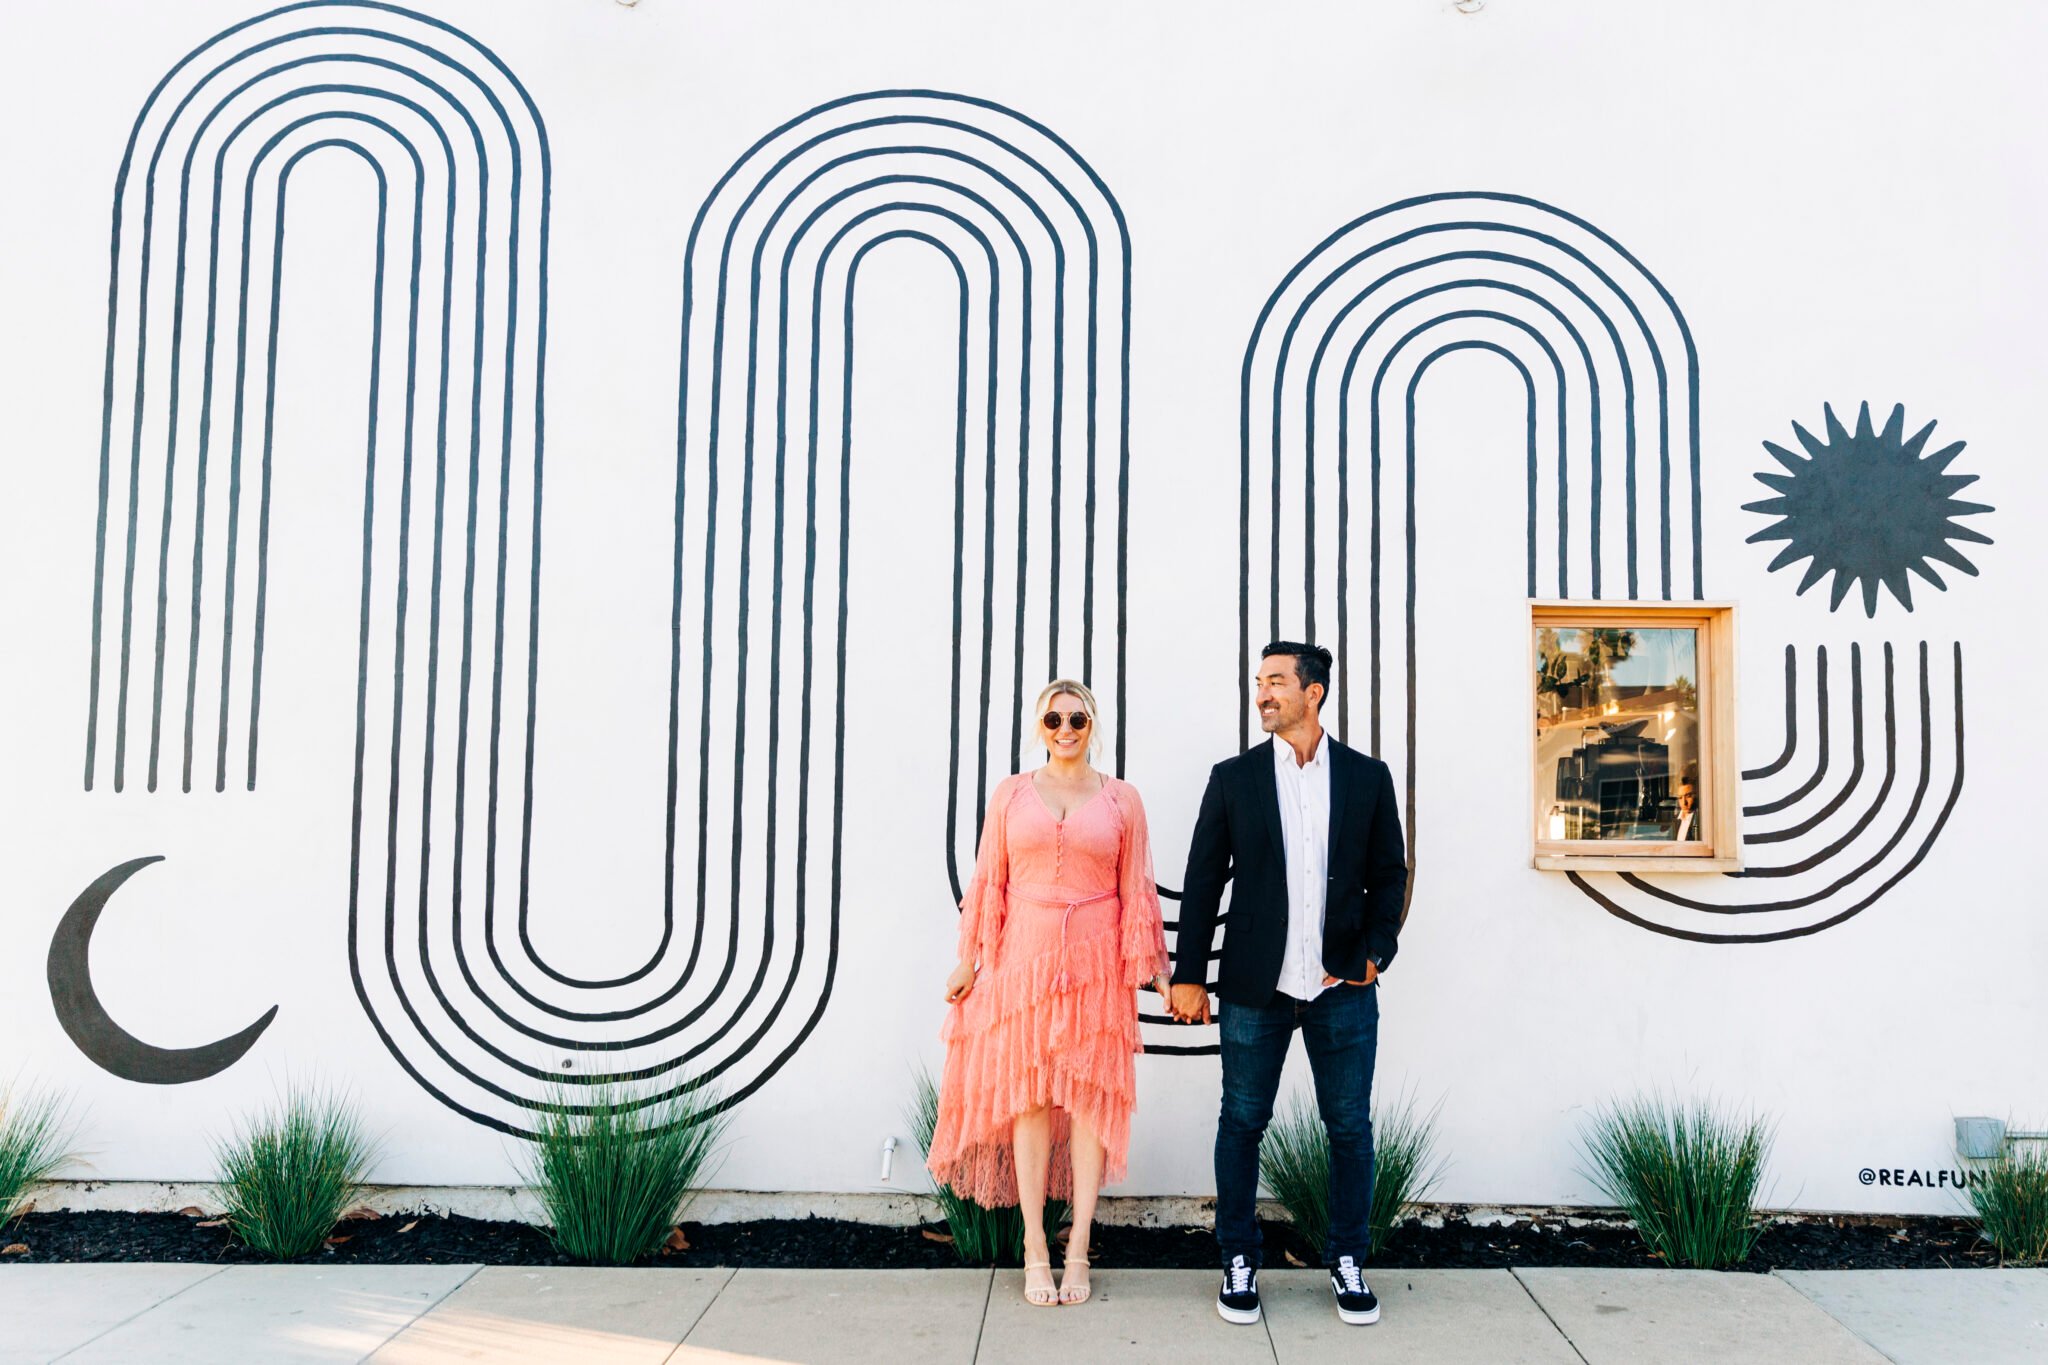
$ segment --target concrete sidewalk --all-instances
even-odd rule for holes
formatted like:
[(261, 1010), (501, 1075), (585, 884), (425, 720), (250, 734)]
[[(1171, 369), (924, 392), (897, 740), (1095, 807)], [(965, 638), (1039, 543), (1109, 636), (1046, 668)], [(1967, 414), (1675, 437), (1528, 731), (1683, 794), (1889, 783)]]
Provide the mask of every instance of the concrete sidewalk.
[(1022, 1303), (1020, 1271), (620, 1270), (451, 1266), (234, 1267), (96, 1264), (0, 1267), (0, 1362), (374, 1362), (383, 1365), (478, 1361), (589, 1365), (699, 1365), (753, 1361), (966, 1365), (1048, 1361), (1319, 1362), (1332, 1358), (1400, 1362), (1572, 1365), (1755, 1362), (2015, 1365), (2048, 1360), (2048, 1270), (1786, 1272), (1769, 1276), (1657, 1270), (1383, 1271), (1370, 1277), (1385, 1309), (1379, 1325), (1353, 1329), (1337, 1322), (1321, 1271), (1264, 1272), (1265, 1323), (1232, 1328), (1212, 1310), (1216, 1277), (1208, 1271), (1097, 1271), (1095, 1301), (1076, 1308), (1036, 1309)]

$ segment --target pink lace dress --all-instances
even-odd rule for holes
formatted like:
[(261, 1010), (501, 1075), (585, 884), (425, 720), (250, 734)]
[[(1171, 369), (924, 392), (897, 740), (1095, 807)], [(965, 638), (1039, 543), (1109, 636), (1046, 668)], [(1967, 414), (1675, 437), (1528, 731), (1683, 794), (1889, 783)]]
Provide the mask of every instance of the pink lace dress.
[(950, 1010), (941, 1034), (947, 1045), (938, 1119), (927, 1165), (937, 1179), (987, 1207), (1018, 1202), (1011, 1124), (1019, 1113), (1053, 1105), (1048, 1195), (1062, 1199), (1072, 1194), (1068, 1139), (1073, 1116), (1091, 1125), (1105, 1147), (1104, 1184), (1125, 1176), (1135, 1088), (1134, 1054), (1142, 1049), (1135, 992), (1168, 967), (1144, 810), (1135, 787), (1107, 776), (1099, 794), (1058, 822), (1024, 773), (998, 784), (983, 828), (977, 862), (960, 910), (961, 956), (980, 964), (973, 990)]

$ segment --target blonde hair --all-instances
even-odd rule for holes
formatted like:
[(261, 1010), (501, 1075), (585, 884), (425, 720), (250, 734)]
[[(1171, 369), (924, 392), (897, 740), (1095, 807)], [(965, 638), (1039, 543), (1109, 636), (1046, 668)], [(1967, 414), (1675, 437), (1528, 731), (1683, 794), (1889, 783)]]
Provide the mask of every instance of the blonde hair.
[(1089, 720), (1088, 737), (1088, 755), (1092, 762), (1098, 751), (1101, 725), (1098, 707), (1093, 693), (1085, 684), (1069, 679), (1055, 679), (1047, 684), (1038, 695), (1029, 719), (1031, 727), (1043, 743), (1046, 736), (1040, 721), (1053, 699), (1060, 695), (1071, 695), (1078, 699)]

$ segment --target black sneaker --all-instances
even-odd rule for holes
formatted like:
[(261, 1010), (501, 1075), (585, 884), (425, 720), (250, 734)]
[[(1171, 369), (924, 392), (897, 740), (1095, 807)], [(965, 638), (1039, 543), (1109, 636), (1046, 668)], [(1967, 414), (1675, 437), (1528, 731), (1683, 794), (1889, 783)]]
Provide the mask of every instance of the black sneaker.
[(1224, 1269), (1222, 1283), (1217, 1300), (1217, 1311), (1226, 1321), (1243, 1326), (1260, 1322), (1261, 1311), (1257, 1285), (1257, 1268), (1249, 1264), (1244, 1256), (1239, 1255)]
[(1344, 1323), (1352, 1325), (1369, 1325), (1377, 1322), (1380, 1316), (1379, 1303), (1367, 1285), (1359, 1268), (1351, 1256), (1343, 1256), (1330, 1269), (1331, 1283), (1339, 1317)]

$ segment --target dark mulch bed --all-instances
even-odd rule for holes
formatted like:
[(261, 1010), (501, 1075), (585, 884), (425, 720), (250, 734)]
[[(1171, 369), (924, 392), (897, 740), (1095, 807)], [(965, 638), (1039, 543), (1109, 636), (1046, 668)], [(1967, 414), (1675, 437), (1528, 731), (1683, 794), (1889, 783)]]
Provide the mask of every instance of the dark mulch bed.
[[(809, 1218), (681, 1227), (689, 1247), (653, 1259), (657, 1265), (882, 1268), (940, 1268), (959, 1264), (941, 1226), (906, 1228)], [(1654, 1267), (1659, 1264), (1627, 1227), (1568, 1226), (1558, 1221), (1520, 1221), (1504, 1226), (1475, 1226), (1455, 1214), (1434, 1228), (1411, 1220), (1371, 1257), (1379, 1268)], [(1771, 1225), (1742, 1271), (1996, 1266), (1997, 1255), (1962, 1219), (1837, 1217)], [(205, 1227), (201, 1216), (102, 1212), (30, 1213), (0, 1233), (0, 1262), (133, 1261), (200, 1261), (243, 1264), (265, 1259), (235, 1243), (224, 1226)], [(336, 1229), (336, 1239), (308, 1262), (568, 1265), (538, 1229), (526, 1224), (421, 1212), (345, 1222)], [(1209, 1268), (1216, 1260), (1208, 1229), (1101, 1226), (1095, 1233), (1097, 1265), (1137, 1268)], [(1266, 1261), (1271, 1266), (1315, 1263), (1306, 1246), (1289, 1225), (1268, 1223)]]

